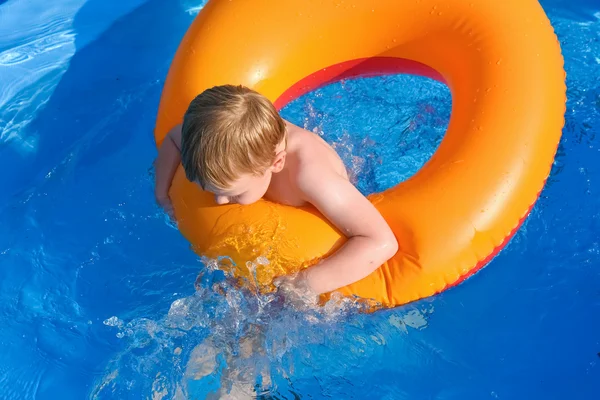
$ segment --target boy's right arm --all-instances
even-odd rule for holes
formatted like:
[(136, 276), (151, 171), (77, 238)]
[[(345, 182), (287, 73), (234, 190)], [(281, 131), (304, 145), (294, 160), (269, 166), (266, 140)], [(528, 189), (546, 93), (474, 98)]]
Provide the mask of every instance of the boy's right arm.
[(155, 197), (158, 204), (173, 218), (174, 214), (173, 208), (169, 196), (169, 190), (176, 171), (181, 162), (181, 156), (180, 152), (181, 144), (181, 125), (177, 125), (166, 136), (158, 152), (158, 155), (155, 161)]

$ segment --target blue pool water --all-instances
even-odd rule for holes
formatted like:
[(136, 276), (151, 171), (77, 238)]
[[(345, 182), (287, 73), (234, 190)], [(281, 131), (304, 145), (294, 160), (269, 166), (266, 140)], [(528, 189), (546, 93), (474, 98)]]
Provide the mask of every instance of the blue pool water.
[[(271, 297), (255, 297), (224, 286), (225, 295), (210, 289), (219, 278), (208, 262), (201, 262), (154, 204), (151, 164), (156, 154), (152, 132), (161, 89), (174, 51), (202, 2), (187, 0), (61, 0), (56, 2), (0, 0), (0, 327), (0, 397), (8, 399), (137, 399), (204, 398), (222, 384), (243, 391), (262, 381), (261, 398), (408, 399), (592, 399), (600, 397), (600, 143), (600, 4), (595, 0), (543, 0), (561, 42), (568, 72), (568, 105), (562, 141), (548, 183), (530, 217), (507, 248), (484, 270), (460, 286), (435, 297), (397, 308), (368, 315), (357, 313), (349, 303), (334, 303), (322, 311), (299, 312), (283, 308)], [(338, 83), (301, 98), (285, 109), (283, 115), (331, 140), (352, 171), (358, 186), (365, 193), (382, 190), (408, 177), (431, 155), (443, 134), (450, 113), (450, 95), (443, 86), (421, 78), (395, 76)]]

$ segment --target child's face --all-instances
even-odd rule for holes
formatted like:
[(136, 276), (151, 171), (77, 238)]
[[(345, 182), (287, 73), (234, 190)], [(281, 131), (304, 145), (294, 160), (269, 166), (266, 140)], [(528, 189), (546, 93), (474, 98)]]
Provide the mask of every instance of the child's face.
[(205, 190), (214, 194), (216, 203), (220, 205), (234, 203), (244, 205), (251, 204), (261, 199), (267, 191), (271, 180), (272, 172), (268, 169), (263, 176), (258, 176), (251, 174), (244, 174), (234, 182), (231, 185), (228, 189), (217, 189), (208, 185)]
[(266, 193), (269, 187), (273, 173), (280, 173), (285, 164), (286, 154), (284, 141), (276, 148), (276, 154), (272, 165), (267, 169), (263, 175), (243, 174), (226, 189), (220, 189), (207, 185), (205, 190), (214, 194), (216, 203), (220, 205), (234, 203), (244, 205), (251, 204), (261, 199)]

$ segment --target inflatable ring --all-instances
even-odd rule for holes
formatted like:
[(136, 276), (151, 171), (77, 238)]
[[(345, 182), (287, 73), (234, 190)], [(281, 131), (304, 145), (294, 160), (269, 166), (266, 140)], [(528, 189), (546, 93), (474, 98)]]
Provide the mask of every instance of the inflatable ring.
[[(211, 0), (200, 12), (183, 39), (173, 61), (162, 94), (155, 131), (157, 145), (172, 127), (180, 123), (190, 101), (203, 90), (219, 84), (243, 84), (267, 96), (279, 108), (310, 90), (344, 78), (396, 73), (420, 74), (445, 82), (451, 90), (453, 102), (449, 127), (436, 153), (412, 178), (384, 192), (369, 197), (388, 222), (397, 237), (401, 251), (367, 278), (339, 290), (344, 294), (370, 299), (385, 307), (399, 305), (441, 292), (476, 272), (503, 248), (529, 213), (548, 177), (564, 123), (566, 91), (563, 63), (559, 44), (547, 17), (537, 0), (413, 0), (346, 1), (268, 0), (237, 1)], [(250, 206), (228, 205), (216, 206), (212, 196), (186, 180), (181, 168), (177, 172), (170, 192), (182, 234), (192, 243), (196, 252), (207, 257), (228, 256), (221, 264), (249, 285), (268, 290), (273, 277), (306, 267), (337, 250), (346, 239), (312, 207), (294, 208), (262, 200)]]

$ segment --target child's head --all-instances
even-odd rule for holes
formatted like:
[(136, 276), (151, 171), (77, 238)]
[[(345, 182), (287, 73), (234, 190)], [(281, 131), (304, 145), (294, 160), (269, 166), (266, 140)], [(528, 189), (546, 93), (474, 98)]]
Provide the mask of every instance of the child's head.
[(279, 172), (283, 167), (285, 159), (285, 123), (269, 100), (258, 93), (242, 86), (223, 85), (206, 90), (192, 101), (184, 117), (181, 148), (183, 166), (187, 177), (190, 181), (199, 183), (204, 190), (214, 193), (218, 204), (232, 203), (249, 204), (259, 200), (267, 190), (273, 173)]

